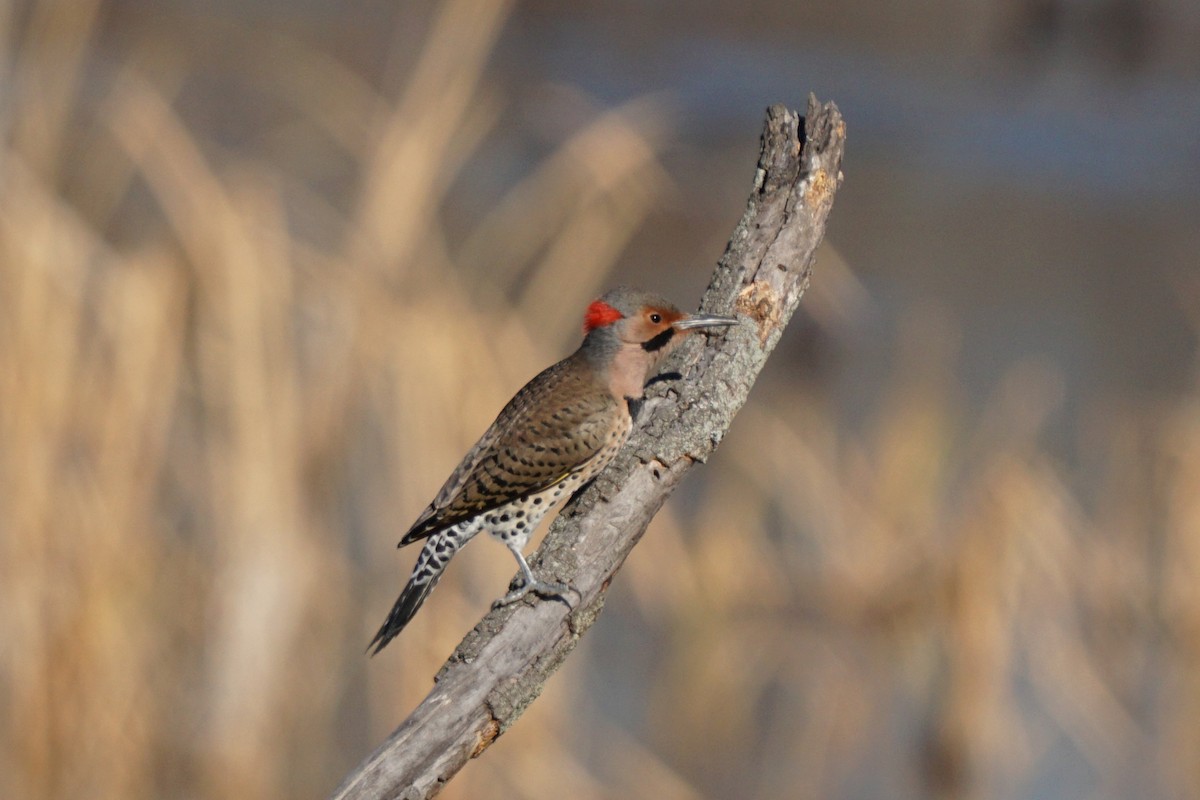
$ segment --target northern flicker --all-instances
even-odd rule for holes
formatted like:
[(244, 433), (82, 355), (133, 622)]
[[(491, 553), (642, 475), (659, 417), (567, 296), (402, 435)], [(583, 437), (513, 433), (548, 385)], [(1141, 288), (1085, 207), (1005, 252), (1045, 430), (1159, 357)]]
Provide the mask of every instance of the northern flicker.
[(571, 355), (540, 373), (516, 394), (466, 456), (399, 543), (401, 547), (426, 538), (408, 583), (368, 648), (377, 653), (407, 625), (436, 584), (454, 553), (484, 529), (505, 544), (515, 557), (523, 579), (522, 585), (496, 602), (507, 605), (533, 592), (545, 596), (563, 596), (571, 587), (535, 579), (522, 553), (541, 518), (562, 499), (569, 496), (610, 462), (627, 439), (633, 424), (631, 405), (643, 397), (643, 389), (651, 372), (689, 332), (737, 324), (733, 318), (704, 314), (686, 314), (656, 295), (620, 286), (589, 305), (584, 316), (582, 345)]

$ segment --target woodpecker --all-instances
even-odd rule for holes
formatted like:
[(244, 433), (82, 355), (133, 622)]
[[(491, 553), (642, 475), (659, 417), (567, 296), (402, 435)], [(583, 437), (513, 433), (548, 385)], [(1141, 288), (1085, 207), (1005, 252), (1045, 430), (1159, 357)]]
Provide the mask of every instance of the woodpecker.
[(618, 287), (588, 305), (584, 316), (582, 344), (574, 353), (535, 376), (511, 400), (446, 481), (441, 490), (400, 541), (400, 547), (426, 539), (407, 584), (368, 648), (377, 654), (408, 624), (439, 580), (453, 555), (478, 533), (485, 530), (508, 547), (520, 568), (522, 584), (496, 602), (495, 606), (510, 604), (530, 594), (564, 597), (570, 586), (535, 579), (522, 552), (544, 514), (607, 466), (625, 442), (633, 426), (632, 408), (641, 400), (648, 376), (670, 351), (693, 331), (736, 325), (737, 319), (707, 314), (685, 314), (661, 297), (628, 287)]

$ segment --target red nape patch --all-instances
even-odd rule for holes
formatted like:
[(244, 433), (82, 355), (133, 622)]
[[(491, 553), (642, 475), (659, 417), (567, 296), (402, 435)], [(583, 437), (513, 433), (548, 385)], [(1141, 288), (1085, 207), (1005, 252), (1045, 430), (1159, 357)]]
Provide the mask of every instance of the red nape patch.
[(588, 307), (584, 319), (584, 330), (585, 334), (597, 328), (606, 326), (624, 317), (620, 311), (602, 301), (598, 300), (593, 302)]

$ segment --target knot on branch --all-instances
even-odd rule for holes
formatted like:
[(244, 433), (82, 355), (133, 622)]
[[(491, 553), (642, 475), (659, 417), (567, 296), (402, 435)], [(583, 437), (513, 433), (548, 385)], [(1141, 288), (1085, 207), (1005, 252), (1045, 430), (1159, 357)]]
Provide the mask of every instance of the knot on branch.
[(765, 347), (772, 331), (780, 325), (780, 305), (776, 293), (770, 284), (760, 281), (754, 281), (745, 287), (738, 295), (736, 302), (737, 313), (748, 317), (756, 323), (760, 346)]

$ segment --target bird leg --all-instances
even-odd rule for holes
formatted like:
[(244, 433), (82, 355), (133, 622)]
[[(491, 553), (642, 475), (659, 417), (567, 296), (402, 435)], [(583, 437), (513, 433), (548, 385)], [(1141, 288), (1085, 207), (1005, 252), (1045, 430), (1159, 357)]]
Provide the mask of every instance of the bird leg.
[(492, 609), (499, 608), (521, 600), (531, 592), (544, 597), (556, 597), (563, 600), (570, 608), (571, 604), (566, 595), (569, 591), (579, 594), (574, 588), (565, 583), (540, 581), (535, 578), (516, 541), (510, 541), (505, 543), (517, 561), (522, 573), (522, 585), (504, 596), (493, 603)]

